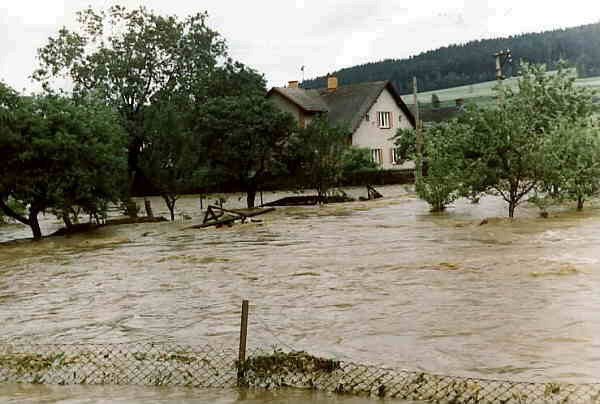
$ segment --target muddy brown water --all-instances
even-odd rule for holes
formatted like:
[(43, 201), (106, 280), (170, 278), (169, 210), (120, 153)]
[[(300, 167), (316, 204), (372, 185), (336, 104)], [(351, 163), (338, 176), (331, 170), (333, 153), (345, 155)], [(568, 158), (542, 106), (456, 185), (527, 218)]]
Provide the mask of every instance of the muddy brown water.
[[(249, 341), (251, 347), (286, 346), (325, 356), (443, 374), (529, 381), (595, 382), (600, 380), (600, 222), (600, 211), (592, 203), (583, 214), (566, 207), (553, 212), (550, 219), (539, 219), (534, 207), (522, 206), (515, 221), (499, 219), (507, 213), (503, 201), (489, 197), (476, 206), (461, 200), (445, 214), (429, 214), (427, 206), (403, 186), (379, 187), (386, 199), (318, 207), (287, 207), (260, 218), (262, 222), (221, 229), (185, 230), (200, 219), (198, 198), (189, 196), (178, 202), (178, 212), (194, 218), (177, 222), (108, 227), (86, 235), (53, 238), (37, 243), (25, 242), (0, 246), (0, 305), (1, 339), (43, 342), (123, 342), (146, 338), (194, 345), (207, 343), (235, 347), (237, 343), (240, 301), (247, 297), (251, 302)], [(0, 228), (0, 241), (30, 236), (27, 227), (4, 226)], [(50, 215), (41, 221), (46, 233), (61, 226)], [(229, 195), (226, 206), (237, 207), (244, 201), (237, 195)], [(155, 212), (168, 213), (159, 199), (152, 198)], [(265, 194), (266, 202), (284, 194)], [(353, 195), (364, 193), (364, 189), (350, 189)], [(0, 393), (11, 395), (4, 385)], [(480, 227), (483, 218), (493, 218)]]

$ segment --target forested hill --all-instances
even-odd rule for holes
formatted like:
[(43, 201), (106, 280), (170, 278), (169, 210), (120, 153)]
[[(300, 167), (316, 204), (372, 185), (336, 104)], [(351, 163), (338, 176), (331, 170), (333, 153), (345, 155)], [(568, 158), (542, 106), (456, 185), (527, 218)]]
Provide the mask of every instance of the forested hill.
[[(340, 79), (340, 84), (346, 84), (382, 80), (390, 80), (402, 94), (412, 91), (412, 76), (419, 78), (419, 90), (428, 91), (493, 80), (495, 76), (495, 63), (492, 55), (501, 49), (511, 49), (515, 63), (513, 67), (505, 70), (505, 75), (510, 76), (512, 70), (516, 71), (521, 60), (533, 63), (546, 63), (551, 70), (561, 58), (568, 61), (570, 65), (577, 67), (580, 77), (600, 76), (600, 23), (577, 27), (537, 33), (518, 35), (505, 38), (472, 41), (463, 45), (454, 45), (423, 53), (408, 59), (390, 59), (347, 68), (332, 73)], [(305, 88), (317, 88), (326, 86), (326, 76), (306, 81), (301, 86)]]

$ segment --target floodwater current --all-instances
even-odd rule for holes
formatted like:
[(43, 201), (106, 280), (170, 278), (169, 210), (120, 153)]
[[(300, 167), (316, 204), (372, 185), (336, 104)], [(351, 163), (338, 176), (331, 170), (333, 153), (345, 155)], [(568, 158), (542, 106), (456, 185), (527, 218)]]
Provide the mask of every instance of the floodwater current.
[[(218, 229), (185, 229), (202, 218), (197, 197), (185, 197), (178, 202), (178, 213), (193, 216), (191, 221), (106, 227), (90, 234), (0, 245), (0, 340), (35, 341), (39, 343), (102, 342), (124, 342), (147, 338), (193, 345), (205, 343), (235, 347), (237, 343), (240, 303), (245, 297), (251, 301), (249, 337), (250, 347), (285, 346), (319, 355), (449, 375), (532, 381), (596, 382), (600, 373), (600, 210), (592, 204), (581, 214), (568, 207), (559, 208), (547, 219), (538, 218), (536, 209), (527, 205), (518, 209), (516, 221), (501, 219), (507, 212), (503, 201), (489, 196), (476, 205), (460, 200), (444, 214), (430, 214), (427, 205), (402, 186), (380, 187), (385, 199), (323, 206), (282, 208), (261, 218), (261, 222)], [(72, 402), (102, 390), (43, 388), (0, 386), (0, 398), (4, 399), (66, 394)], [(283, 401), (257, 396), (239, 400), (239, 392), (229, 391), (202, 402), (324, 402), (332, 398), (293, 392)], [(173, 394), (181, 401), (188, 392), (119, 388), (121, 403)], [(0, 227), (0, 242), (29, 236), (28, 228), (13, 225)], [(61, 226), (52, 216), (41, 220), (46, 233)], [(151, 198), (157, 214), (167, 214), (159, 198)], [(242, 204), (238, 195), (230, 195), (226, 208)], [(283, 195), (268, 193), (265, 202)], [(350, 189), (352, 195), (364, 193), (363, 189)]]

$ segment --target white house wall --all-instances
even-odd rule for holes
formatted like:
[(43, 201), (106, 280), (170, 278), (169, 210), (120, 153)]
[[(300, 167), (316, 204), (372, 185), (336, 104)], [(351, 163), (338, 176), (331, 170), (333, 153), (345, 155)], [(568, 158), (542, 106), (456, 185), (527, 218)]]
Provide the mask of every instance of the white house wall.
[[(396, 133), (399, 128), (413, 128), (405, 114), (396, 103), (394, 99), (388, 90), (384, 89), (378, 99), (368, 112), (369, 118), (368, 122), (363, 116), (359, 126), (353, 135), (352, 140), (353, 146), (371, 149), (382, 149), (382, 155), (383, 161), (382, 168), (388, 169), (397, 168), (405, 168), (404, 166), (400, 166), (392, 163), (392, 150), (395, 146), (392, 138)], [(391, 128), (387, 129), (380, 129), (378, 126), (378, 112), (391, 112)]]

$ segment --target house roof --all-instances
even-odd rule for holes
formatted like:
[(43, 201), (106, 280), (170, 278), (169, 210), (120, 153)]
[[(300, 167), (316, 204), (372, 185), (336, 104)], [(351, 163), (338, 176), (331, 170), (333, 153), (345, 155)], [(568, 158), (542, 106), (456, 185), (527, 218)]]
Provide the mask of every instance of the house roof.
[(290, 101), (295, 104), (306, 112), (327, 112), (329, 109), (317, 90), (307, 90), (299, 88), (281, 87), (273, 87), (266, 96), (268, 96), (275, 92), (279, 94)]
[(377, 100), (384, 89), (388, 90), (398, 105), (408, 118), (412, 126), (415, 127), (415, 120), (413, 115), (389, 81), (378, 81), (347, 85), (341, 85), (334, 91), (329, 91), (325, 88), (312, 90), (307, 90), (300, 88), (274, 88), (268, 92), (268, 96), (275, 92), (280, 94), (307, 112), (328, 112), (329, 121), (336, 124), (346, 124), (352, 132), (356, 131), (366, 114)]

